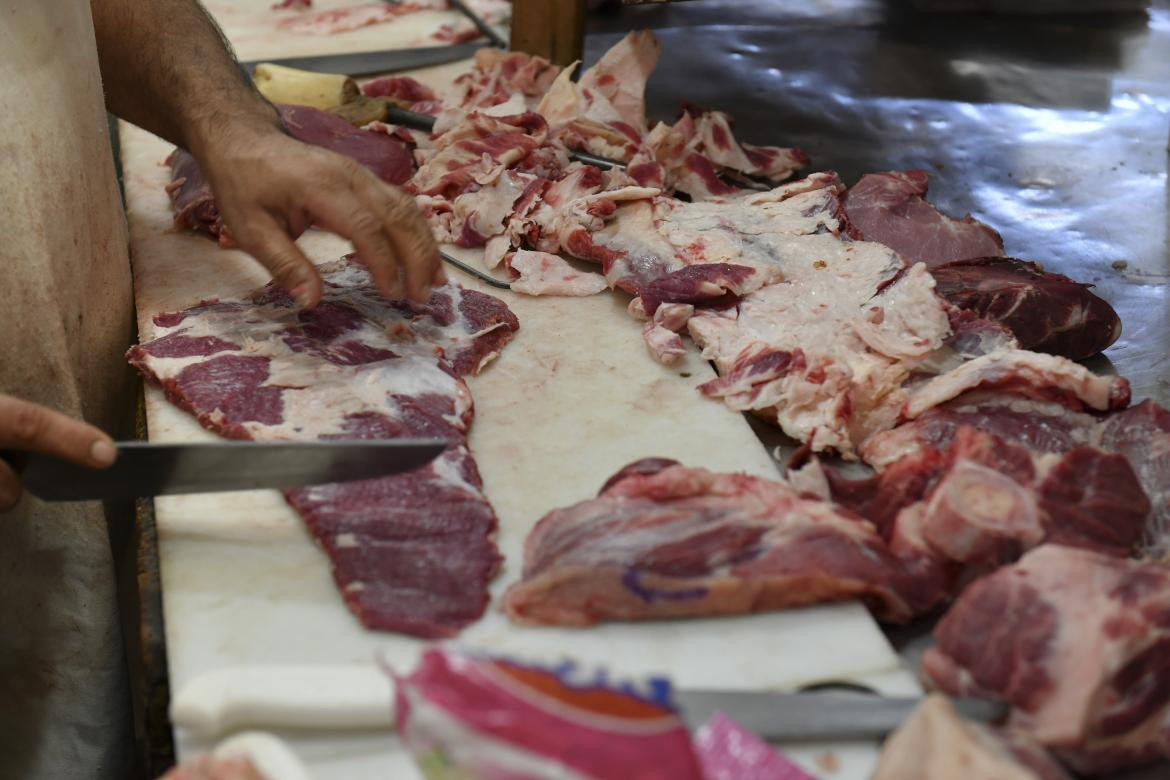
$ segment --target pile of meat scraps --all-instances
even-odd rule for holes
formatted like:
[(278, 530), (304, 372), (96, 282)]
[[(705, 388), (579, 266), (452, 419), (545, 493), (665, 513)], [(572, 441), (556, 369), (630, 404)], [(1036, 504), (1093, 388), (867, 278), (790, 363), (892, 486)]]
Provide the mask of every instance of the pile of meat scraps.
[[(1098, 353), (1120, 336), (1120, 323), (1112, 308), (1083, 285), (1029, 262), (1005, 257), (999, 234), (970, 217), (955, 220), (926, 202), (926, 175), (917, 172), (873, 174), (849, 190), (832, 171), (781, 184), (808, 162), (800, 150), (754, 146), (735, 139), (729, 117), (721, 112), (687, 107), (675, 123), (651, 125), (645, 118), (644, 86), (658, 58), (658, 44), (650, 33), (631, 33), (574, 82), (567, 70), (528, 55), (485, 50), (439, 102), (420, 100), (420, 108), (437, 114), (434, 136), (416, 139), (418, 170), (408, 183), (440, 240), (483, 249), (487, 268), (507, 267), (520, 293), (585, 295), (610, 287), (628, 292), (652, 355), (669, 364), (685, 354), (688, 334), (721, 375), (699, 389), (732, 407), (764, 417), (815, 451), (854, 457), (869, 438), (975, 389), (994, 389), (1027, 399), (1059, 401), (1078, 411), (1108, 412), (1128, 404), (1128, 384), (1121, 378), (1098, 378), (1071, 360)], [(606, 169), (570, 160), (574, 151), (603, 155), (626, 165)], [(596, 264), (599, 274), (565, 259)]]

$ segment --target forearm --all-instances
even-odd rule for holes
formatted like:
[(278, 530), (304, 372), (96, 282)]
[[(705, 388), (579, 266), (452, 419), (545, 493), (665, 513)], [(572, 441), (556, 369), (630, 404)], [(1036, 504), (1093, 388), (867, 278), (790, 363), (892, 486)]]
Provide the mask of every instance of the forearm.
[(251, 86), (230, 52), (220, 32), (197, 0), (90, 0), (107, 105), (111, 112), (201, 156), (225, 132), (279, 127), (279, 118), (272, 106)]

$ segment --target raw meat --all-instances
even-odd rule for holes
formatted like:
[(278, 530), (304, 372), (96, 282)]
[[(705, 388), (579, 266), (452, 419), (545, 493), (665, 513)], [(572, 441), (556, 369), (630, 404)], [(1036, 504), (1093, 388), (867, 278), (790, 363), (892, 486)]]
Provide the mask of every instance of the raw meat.
[[(1002, 252), (996, 233), (973, 220), (951, 220), (925, 202), (925, 174), (882, 174), (864, 179), (848, 196), (837, 175), (826, 171), (759, 193), (744, 193), (720, 178), (732, 169), (767, 177), (786, 175), (799, 160), (735, 142), (726, 114), (689, 108), (677, 124), (643, 132), (644, 86), (658, 53), (653, 35), (631, 33), (574, 84), (569, 73), (522, 54), (484, 53), (447, 103), (455, 123), (436, 130), (435, 148), (418, 150), (422, 166), (412, 184), (439, 240), (484, 247), (491, 268), (517, 249), (570, 256), (599, 264), (609, 286), (635, 294), (629, 311), (641, 320), (649, 352), (667, 364), (686, 354), (678, 320), (667, 326), (655, 317), (660, 306), (690, 306), (684, 327), (721, 375), (700, 390), (734, 408), (761, 416), (812, 448), (853, 458), (867, 439), (971, 390), (986, 389), (1101, 411), (1123, 407), (1129, 400), (1126, 380), (1098, 378), (1071, 361), (1023, 350), (1005, 324), (1038, 346), (1074, 353), (1096, 348), (1114, 337), (1113, 323), (1081, 286), (1006, 259), (985, 259), (944, 270), (945, 297), (925, 264), (915, 263), (887, 233), (944, 260), (982, 258)], [(565, 145), (604, 150), (631, 161), (626, 172), (567, 162)], [(1004, 278), (1026, 274), (1033, 290), (1046, 290), (1041, 307), (1015, 293), (1014, 306), (1004, 308)], [(978, 264), (995, 269), (996, 278), (977, 290), (963, 275)], [(886, 242), (864, 242), (854, 221)], [(663, 193), (675, 187), (690, 193), (693, 203)], [(1045, 317), (1027, 320), (1035, 307)]]
[(505, 52), (492, 48), (483, 48), (476, 52), (473, 69), (455, 79), (451, 87), (442, 96), (443, 109), (437, 115), (434, 130), (435, 135), (441, 135), (459, 124), (472, 112), (483, 113), (490, 108), (506, 104), (513, 100), (515, 108), (505, 113), (518, 114), (536, 110), (562, 69), (547, 60), (520, 52)]
[(609, 481), (598, 497), (548, 514), (537, 525), (526, 541), (522, 580), (507, 591), (503, 608), (512, 619), (523, 623), (590, 625), (603, 620), (633, 620), (761, 611), (858, 598), (870, 605), (883, 620), (904, 621), (937, 601), (944, 586), (930, 562), (902, 561), (889, 552), (871, 525), (828, 502), (800, 497), (787, 483), (734, 474), (716, 474), (662, 460), (633, 463)]
[(1170, 756), (1170, 579), (1170, 569), (1158, 564), (1134, 561), (1061, 546), (1046, 545), (1026, 555), (1018, 564), (998, 571), (971, 585), (935, 629), (937, 644), (924, 655), (922, 671), (928, 683), (952, 695), (973, 695), (1001, 699), (1013, 705), (1008, 727), (1025, 732), (1078, 772), (1101, 772)]
[(1086, 358), (1103, 351), (1121, 336), (1121, 320), (1111, 306), (1090, 291), (1090, 285), (1078, 283), (1064, 276), (1045, 272), (1033, 263), (1002, 257), (986, 257), (949, 263), (931, 268), (938, 293), (952, 304), (1005, 326), (1013, 333), (1022, 348), (1059, 355), (1077, 360)]
[(1037, 400), (1059, 402), (1078, 410), (1110, 411), (1125, 408), (1131, 400), (1129, 381), (1120, 376), (1100, 376), (1065, 358), (1020, 350), (999, 350), (966, 362), (954, 370), (922, 382), (912, 389), (902, 411), (904, 419), (914, 419), (936, 406), (975, 390), (994, 390)]
[(171, 179), (165, 189), (171, 200), (174, 213), (174, 226), (179, 229), (189, 229), (207, 234), (217, 239), (222, 246), (232, 246), (234, 242), (230, 240), (214, 199), (210, 184), (203, 175), (194, 157), (184, 150), (177, 148), (165, 160), (171, 171)]
[(1121, 556), (1130, 554), (1142, 538), (1151, 506), (1126, 459), (1092, 447), (1076, 447), (1063, 454), (1037, 454), (974, 427), (961, 426), (944, 445), (928, 447), (895, 462), (874, 478), (847, 481), (824, 469), (827, 490), (816, 491), (873, 522), (898, 556), (928, 556), (953, 573), (957, 588), (972, 577), (1018, 558), (1021, 553), (1049, 541)]
[[(410, 151), (402, 140), (387, 133), (358, 129), (334, 114), (309, 107), (282, 105), (279, 109), (282, 121), (291, 136), (303, 142), (326, 148), (355, 160), (390, 184), (404, 184), (414, 172)], [(172, 200), (176, 226), (206, 233), (218, 239), (222, 246), (233, 245), (218, 211), (211, 188), (194, 158), (184, 150), (176, 148), (165, 162), (172, 170), (172, 178), (166, 189)]]
[(390, 3), (378, 2), (302, 14), (282, 21), (277, 26), (283, 31), (297, 34), (314, 35), (330, 35), (355, 30), (367, 26), (387, 22), (404, 15), (432, 8), (443, 9), (447, 8), (446, 0), (413, 0), (412, 2)]
[(938, 694), (931, 694), (919, 705), (907, 721), (885, 742), (878, 763), (869, 780), (1071, 780), (1066, 772), (1040, 747), (1023, 735), (998, 733), (979, 724), (963, 721), (946, 698)]
[(889, 246), (910, 262), (925, 262), (937, 282), (939, 294), (956, 306), (1003, 325), (1013, 332), (1021, 347), (1081, 360), (1103, 350), (1120, 337), (1121, 322), (1110, 305), (1090, 292), (1090, 287), (1057, 274), (1046, 273), (1034, 263), (1003, 257), (1002, 239), (994, 230), (969, 216), (957, 220), (941, 213), (924, 199), (927, 189), (927, 175), (921, 171), (867, 174), (849, 191), (844, 204), (850, 225), (857, 236)]
[(409, 186), (412, 191), (424, 195), (440, 196), (453, 201), (460, 195), (475, 191), (496, 181), (504, 172), (529, 156), (547, 137), (547, 123), (537, 114), (529, 113), (512, 116), (496, 117), (475, 113), (458, 127), (440, 136), (432, 149), (425, 150), (424, 159)]
[(595, 295), (606, 289), (607, 285), (604, 277), (599, 274), (578, 271), (557, 255), (520, 249), (504, 261), (507, 267), (518, 276), (511, 284), (512, 291), (534, 296), (545, 295), (577, 297)]
[(939, 212), (925, 200), (929, 176), (923, 170), (867, 174), (850, 189), (844, 203), (849, 222), (864, 239), (882, 243), (892, 248), (910, 262), (922, 262), (932, 267), (956, 261), (1003, 255), (1003, 240), (996, 231), (968, 215), (961, 219), (955, 219)]
[(408, 105), (426, 101), (434, 101), (438, 99), (433, 90), (412, 77), (402, 76), (390, 76), (371, 80), (363, 84), (361, 88), (362, 94), (368, 97), (393, 97)]
[(413, 161), (408, 148), (400, 139), (380, 132), (372, 132), (353, 127), (343, 119), (331, 113), (304, 106), (283, 105), (279, 107), (282, 121), (291, 135), (301, 141), (328, 149), (354, 160), (371, 171), (381, 179), (391, 184), (404, 184), (414, 173)]
[(934, 408), (914, 421), (873, 437), (862, 446), (862, 457), (877, 468), (885, 468), (926, 448), (946, 449), (961, 426), (973, 426), (1037, 453), (1066, 453), (1080, 447), (1092, 447), (1119, 454), (1127, 458), (1152, 505), (1153, 513), (1147, 532), (1146, 547), (1155, 552), (1170, 551), (1170, 412), (1148, 400), (1129, 408), (1100, 417), (1072, 410), (1060, 404), (1026, 401), (1015, 397), (975, 396)]
[(312, 5), (312, 0), (282, 0), (272, 6), (272, 10), (295, 10), (302, 11), (310, 9)]
[(784, 180), (807, 165), (809, 159), (801, 150), (775, 147), (755, 147), (737, 141), (732, 133), (730, 117), (725, 113), (703, 109), (692, 109), (683, 112), (682, 117), (672, 126), (660, 123), (646, 136), (643, 149), (629, 161), (629, 174), (638, 180), (651, 179), (659, 186), (688, 194), (692, 200), (710, 200), (736, 194), (741, 191), (724, 175), (729, 173), (753, 176), (774, 181)]
[(310, 487), (285, 493), (332, 561), (334, 577), (348, 605), (367, 627), (430, 637), (449, 636), (481, 615), (488, 601), (487, 586), (501, 560), (490, 537), (497, 523), (465, 439), (472, 420), (472, 399), (462, 376), (479, 371), (510, 340), (519, 323), (498, 299), (451, 285), (436, 290), (426, 306), (382, 300), (359, 265), (341, 262), (321, 267), (327, 287), (320, 306), (301, 312), (286, 294), (271, 285), (251, 300), (206, 302), (177, 313), (157, 315), (158, 337), (130, 350), (127, 358), (151, 381), (161, 385), (170, 401), (195, 415), (204, 427), (229, 438), (260, 440), (338, 438), (441, 437), (450, 442), (449, 450), (431, 465), (411, 473), (374, 480)]

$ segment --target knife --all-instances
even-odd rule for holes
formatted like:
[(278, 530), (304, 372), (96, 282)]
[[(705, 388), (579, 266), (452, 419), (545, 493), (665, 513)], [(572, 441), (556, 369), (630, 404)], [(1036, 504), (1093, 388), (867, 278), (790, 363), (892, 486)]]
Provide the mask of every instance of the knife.
[(496, 30), (477, 14), (462, 0), (449, 0), (450, 5), (468, 19), (477, 29), (480, 33), (490, 41), (494, 47), (505, 49), (509, 48), (509, 42)]
[(402, 49), (259, 60), (241, 64), (249, 75), (256, 65), (262, 62), (319, 73), (332, 73), (358, 76), (412, 69), (448, 63), (473, 57), (479, 49), (492, 46), (483, 42), (449, 46), (421, 47)]
[[(882, 738), (897, 729), (921, 702), (922, 698), (869, 695), (844, 695), (837, 693), (779, 693), (746, 691), (680, 690), (675, 692), (675, 700), (687, 725), (694, 729), (705, 723), (717, 712), (723, 712), (744, 727), (768, 741), (866, 740)], [(969, 720), (985, 723), (998, 721), (1008, 713), (1008, 706), (1002, 702), (962, 698), (952, 700), (959, 715)]]
[[(170, 714), (175, 725), (207, 738), (242, 728), (345, 730), (393, 728), (394, 688), (390, 676), (373, 664), (359, 665), (283, 665), (238, 667), (209, 671), (186, 682), (172, 696)], [(877, 740), (896, 730), (923, 699), (911, 697), (888, 698), (872, 694), (743, 692), (681, 689), (673, 692), (684, 722), (693, 730), (704, 724), (716, 712), (722, 712), (765, 739), (775, 742)], [(1007, 713), (1004, 703), (970, 699), (952, 700), (961, 716), (979, 722), (995, 722)]]
[(118, 442), (115, 464), (105, 469), (90, 469), (47, 455), (31, 452), (0, 452), (0, 456), (11, 463), (28, 491), (45, 501), (111, 500), (168, 495), (273, 488), (285, 488), (369, 479), (406, 472), (426, 465), (446, 449), (448, 442), (432, 439), (371, 440), (262, 443), (240, 441), (176, 444), (160, 444), (145, 442)]

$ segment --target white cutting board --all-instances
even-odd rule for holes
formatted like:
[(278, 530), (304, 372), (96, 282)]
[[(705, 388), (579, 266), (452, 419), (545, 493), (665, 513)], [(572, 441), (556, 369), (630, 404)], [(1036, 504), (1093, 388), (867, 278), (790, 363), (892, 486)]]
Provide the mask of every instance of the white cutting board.
[[(610, 474), (637, 457), (660, 456), (714, 469), (775, 476), (777, 467), (741, 416), (695, 392), (694, 386), (714, 375), (708, 365), (691, 355), (684, 365), (668, 369), (651, 360), (621, 297), (606, 295), (583, 299), (532, 298), (480, 287), (506, 300), (521, 320), (521, 331), (492, 366), (469, 382), (477, 407), (470, 441), (501, 524), (498, 541), (507, 563), (493, 590), (496, 597), (518, 574), (522, 543), (533, 524), (550, 509), (591, 497)], [(156, 501), (171, 689), (174, 695), (216, 669), (279, 664), (366, 663), (379, 654), (399, 669), (409, 669), (424, 645), (417, 640), (364, 630), (343, 605), (330, 576), (328, 562), (295, 515), (274, 492), (164, 498)], [(604, 626), (586, 630), (518, 628), (504, 620), (492, 605), (487, 616), (459, 638), (468, 645), (540, 660), (571, 657), (588, 664), (603, 664), (620, 674), (667, 673), (680, 687), (787, 688), (824, 679), (863, 679), (888, 692), (913, 692), (917, 688), (864, 608), (852, 604), (734, 618)], [(240, 252), (219, 250), (209, 239), (174, 231), (164, 185), (169, 176), (161, 164), (171, 146), (123, 122), (121, 141), (141, 339), (153, 337), (152, 314), (182, 308), (208, 297), (236, 297), (268, 281), (262, 269)], [(412, 777), (414, 770), (391, 734), (299, 734), (288, 737), (318, 779)], [(147, 388), (147, 413), (151, 439), (177, 441), (211, 438), (190, 416), (170, 405), (156, 388)], [(830, 772), (813, 761), (825, 748), (793, 749), (794, 755), (822, 778), (866, 778), (873, 747), (842, 745), (833, 748), (839, 769)], [(312, 231), (298, 243), (318, 263), (334, 259), (350, 249), (338, 238)], [(444, 66), (413, 74), (436, 87), (449, 80), (459, 66)], [(179, 729), (177, 735), (180, 755), (209, 747)], [(226, 29), (243, 58), (260, 56), (227, 24)], [(319, 51), (283, 43), (272, 51), (288, 56)], [(454, 269), (448, 273), (471, 288), (478, 284)]]
[[(276, 0), (205, 0), (204, 5), (221, 26), (241, 62), (290, 57), (445, 45), (432, 36), (445, 24), (459, 31), (473, 29), (471, 22), (457, 12), (425, 10), (405, 15), (387, 22), (329, 35), (298, 34), (282, 30), (277, 25), (283, 20), (298, 17), (302, 12), (272, 9)], [(355, 6), (379, 0), (314, 0), (312, 9), (308, 13)]]

